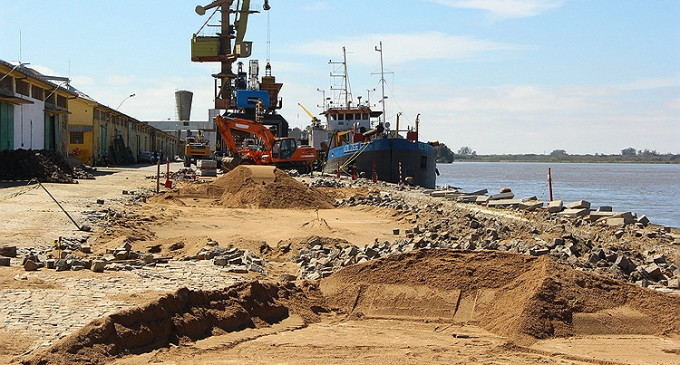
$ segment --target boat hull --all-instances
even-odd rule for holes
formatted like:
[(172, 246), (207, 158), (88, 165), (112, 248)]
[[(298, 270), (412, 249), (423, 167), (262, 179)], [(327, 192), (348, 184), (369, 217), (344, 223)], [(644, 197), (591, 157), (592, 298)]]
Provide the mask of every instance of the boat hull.
[(407, 182), (407, 177), (411, 177), (413, 185), (421, 186), (427, 188), (435, 188), (436, 180), (436, 152), (432, 146), (423, 142), (412, 142), (402, 138), (384, 138), (372, 140), (368, 145), (364, 143), (348, 144), (330, 149), (323, 171), (329, 174), (336, 174), (339, 168), (345, 173), (351, 173), (350, 165), (356, 165), (357, 175), (372, 179), (374, 167), (378, 180), (394, 183)]

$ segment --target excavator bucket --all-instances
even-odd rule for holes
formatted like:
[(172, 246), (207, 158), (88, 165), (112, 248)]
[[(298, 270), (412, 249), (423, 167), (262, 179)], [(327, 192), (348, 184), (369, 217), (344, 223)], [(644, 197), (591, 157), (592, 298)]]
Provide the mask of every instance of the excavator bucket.
[(264, 183), (266, 184), (274, 182), (275, 178), (274, 170), (277, 168), (274, 166), (269, 166), (247, 165), (241, 165), (251, 171), (251, 177), (255, 182), (260, 184)]

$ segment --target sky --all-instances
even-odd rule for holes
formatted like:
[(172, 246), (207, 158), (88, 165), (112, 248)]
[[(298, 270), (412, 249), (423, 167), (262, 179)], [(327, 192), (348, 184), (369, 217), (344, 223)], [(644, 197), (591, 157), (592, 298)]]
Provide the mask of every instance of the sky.
[[(624, 148), (648, 149), (663, 153), (680, 154), (680, 3), (676, 0), (386, 0), (364, 1), (270, 0), (271, 11), (251, 15), (246, 40), (253, 41), (253, 58), (260, 61), (262, 75), (268, 58), (278, 82), (282, 82), (283, 114), (292, 127), (305, 127), (310, 121), (298, 103), (320, 114), (323, 97), (332, 97), (329, 60), (342, 61), (342, 47), (346, 49), (352, 95), (374, 105), (380, 98), (380, 53), (374, 49), (382, 42), (387, 97), (385, 105), (391, 124), (401, 112), (401, 126), (413, 126), (420, 113), (420, 140), (442, 142), (455, 151), (466, 145), (479, 154), (547, 154), (560, 148), (571, 154), (618, 154)], [(100, 102), (142, 121), (176, 119), (174, 92), (183, 89), (194, 92), (191, 120), (208, 120), (208, 109), (213, 108), (213, 74), (219, 70), (219, 64), (190, 62), (190, 39), (209, 17), (196, 15), (194, 7), (211, 1), (168, 0), (66, 1), (40, 0), (22, 1), (0, 0), (0, 59), (10, 62), (21, 61), (45, 74), (71, 77), (73, 86)], [(252, 0), (252, 7), (261, 11), (263, 0)]]

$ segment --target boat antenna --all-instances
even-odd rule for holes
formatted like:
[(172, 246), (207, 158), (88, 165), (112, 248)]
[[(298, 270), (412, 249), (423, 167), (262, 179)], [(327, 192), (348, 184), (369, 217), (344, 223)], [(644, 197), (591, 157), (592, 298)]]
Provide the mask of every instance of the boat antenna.
[(382, 96), (380, 101), (382, 104), (383, 115), (382, 113), (383, 124), (385, 124), (387, 115), (386, 113), (385, 98), (386, 100), (385, 91), (384, 66), (383, 59), (383, 52), (382, 41), (380, 41), (379, 46), (375, 46), (375, 51), (381, 52), (380, 53), (380, 61), (381, 71), (380, 73), (381, 77), (380, 81), (382, 89)]

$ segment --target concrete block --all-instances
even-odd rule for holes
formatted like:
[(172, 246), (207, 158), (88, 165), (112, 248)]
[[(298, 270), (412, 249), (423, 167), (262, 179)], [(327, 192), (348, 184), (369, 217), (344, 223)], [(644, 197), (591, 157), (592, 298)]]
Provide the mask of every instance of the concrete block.
[(482, 204), (480, 205), (486, 204), (489, 200), (489, 196), (481, 195), (482, 196), (478, 196), (475, 202), (477, 204)]
[(0, 266), (10, 267), (10, 262), (11, 258), (7, 257), (0, 257)]
[(615, 265), (616, 265), (623, 270), (633, 271), (637, 266), (629, 259), (625, 256), (620, 256), (615, 260)]
[(214, 258), (213, 263), (215, 265), (221, 266), (225, 266), (228, 265), (228, 258), (224, 256), (219, 256)]
[(650, 224), (650, 221), (646, 215), (641, 215), (637, 220), (637, 222), (642, 224), (642, 225), (646, 227), (646, 226)]
[(202, 176), (213, 177), (217, 176), (217, 170), (215, 169), (208, 169), (202, 168), (204, 169), (197, 169), (196, 171), (196, 175), (198, 176)]
[(613, 212), (601, 211), (591, 211), (589, 215), (589, 219), (592, 221), (595, 221), (601, 218), (608, 218), (613, 216), (614, 214)]
[(549, 254), (550, 250), (547, 248), (542, 248), (534, 247), (529, 250), (530, 255), (535, 256), (540, 256)]
[(106, 267), (106, 261), (102, 260), (93, 260), (92, 262), (92, 266), (90, 266), (90, 270), (91, 270), (94, 272), (104, 272), (104, 268)]
[(591, 207), (591, 203), (587, 201), (583, 200), (578, 201), (574, 202), (565, 205), (565, 208), (570, 209), (575, 209), (584, 208), (588, 209)]
[(217, 161), (213, 160), (207, 160), (199, 159), (196, 164), (197, 168), (202, 169), (216, 169), (217, 167)]
[(3, 246), (1, 247), (0, 248), (0, 256), (9, 257), (17, 257), (17, 250), (16, 246)]
[(673, 289), (680, 289), (680, 278), (669, 279), (668, 282), (667, 287)]
[(556, 200), (548, 203), (547, 208), (548, 212), (551, 213), (555, 213), (559, 212), (563, 210), (563, 201), (561, 200)]
[(26, 272), (27, 271), (36, 271), (40, 267), (38, 264), (31, 260), (26, 260), (23, 266)]
[(586, 216), (590, 213), (588, 208), (567, 208), (557, 213), (558, 216), (577, 217), (581, 217)]
[(661, 268), (656, 264), (651, 264), (644, 267), (643, 270), (649, 277), (656, 280), (661, 278), (662, 274)]
[(493, 200), (493, 199), (488, 201), (487, 206), (490, 207), (504, 208), (518, 206), (522, 203), (522, 200), (518, 199), (503, 199)]
[(624, 226), (632, 222), (632, 221), (625, 219), (627, 218), (619, 217), (611, 217), (606, 219), (606, 222), (608, 226), (616, 227), (619, 226)]
[(501, 193), (489, 196), (489, 200), (494, 200), (509, 199), (513, 199), (514, 197), (514, 193), (510, 192), (503, 192), (505, 193)]
[(458, 202), (467, 203), (475, 203), (478, 197), (477, 195), (461, 195), (463, 196), (459, 196), (456, 201)]
[(613, 212), (613, 208), (610, 206), (601, 206), (596, 210), (599, 212)]

